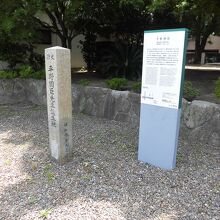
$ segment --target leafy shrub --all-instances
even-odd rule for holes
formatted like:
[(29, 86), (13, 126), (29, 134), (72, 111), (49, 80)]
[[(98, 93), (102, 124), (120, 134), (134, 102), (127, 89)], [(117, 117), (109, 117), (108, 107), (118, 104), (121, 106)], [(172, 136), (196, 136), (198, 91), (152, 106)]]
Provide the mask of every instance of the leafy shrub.
[(40, 54), (36, 53), (32, 51), (32, 53), (31, 53), (27, 63), (32, 66), (32, 68), (36, 71), (38, 71), (44, 68), (45, 63), (44, 56)]
[(139, 93), (141, 92), (141, 82), (137, 82), (132, 85), (132, 90)]
[(34, 50), (33, 45), (31, 45), (27, 43), (13, 43), (9, 41), (6, 39), (1, 39), (0, 44), (0, 49), (1, 47), (0, 54), (0, 60), (5, 61), (8, 63), (8, 67), (11, 69), (15, 69), (16, 67), (16, 65), (24, 64), (28, 64), (32, 66), (35, 70), (39, 70), (39, 69), (43, 68), (44, 64), (44, 56), (40, 54), (35, 53)]
[(22, 66), (21, 66), (19, 70), (19, 74), (20, 78), (30, 78), (41, 79), (45, 79), (46, 75), (45, 76), (45, 72), (44, 70), (34, 71), (32, 67), (28, 65), (24, 65)]
[(188, 81), (185, 81), (184, 84), (184, 91), (183, 95), (186, 100), (191, 101), (197, 97), (200, 93), (200, 91), (194, 87), (193, 86), (192, 82)]
[(85, 79), (81, 79), (79, 82), (80, 85), (84, 86), (88, 86), (90, 82), (89, 80)]
[(13, 71), (0, 71), (0, 79), (9, 79), (16, 78), (17, 77), (17, 73)]
[(107, 51), (103, 52), (103, 55), (101, 59), (97, 65), (97, 72), (101, 73), (104, 77), (122, 77), (128, 79), (139, 79), (141, 75), (142, 61), (142, 51), (140, 47), (136, 45), (133, 45), (121, 43), (117, 43), (109, 49)]
[(4, 40), (1, 39), (0, 44), (0, 49), (1, 47), (0, 54), (0, 60), (5, 61), (8, 63), (8, 67), (11, 69), (15, 69), (15, 67), (17, 64), (21, 64), (25, 62), (26, 62), (27, 58), (28, 48), (27, 44), (12, 43), (6, 39)]
[(32, 78), (39, 79), (45, 79), (46, 78), (46, 74), (44, 70), (38, 70), (40, 71), (33, 72)]
[(30, 78), (41, 79), (45, 79), (46, 77), (45, 71), (44, 70), (34, 71), (31, 66), (25, 65), (24, 65), (20, 67), (20, 68), (17, 72), (13, 71), (0, 71), (0, 79), (10, 79), (18, 77), (23, 78)]
[(107, 82), (106, 83), (109, 88), (116, 90), (124, 90), (124, 88), (127, 84), (127, 80), (124, 78), (113, 78), (105, 81)]
[(217, 81), (215, 83), (215, 95), (219, 100), (220, 98), (220, 76)]
[(22, 65), (19, 70), (19, 74), (20, 78), (31, 78), (34, 72), (34, 71), (31, 66), (27, 65)]

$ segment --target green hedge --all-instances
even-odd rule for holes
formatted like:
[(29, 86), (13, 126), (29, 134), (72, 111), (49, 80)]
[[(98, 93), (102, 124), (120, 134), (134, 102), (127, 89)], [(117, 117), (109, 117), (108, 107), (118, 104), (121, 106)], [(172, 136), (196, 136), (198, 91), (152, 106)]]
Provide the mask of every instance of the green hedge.
[(45, 71), (43, 70), (34, 71), (31, 66), (25, 65), (24, 65), (19, 68), (19, 69), (15, 71), (5, 70), (0, 71), (0, 79), (5, 79), (22, 78), (28, 78), (41, 79), (45, 79), (46, 77)]
[(109, 88), (116, 90), (124, 90), (125, 86), (127, 86), (128, 81), (124, 78), (111, 78), (113, 79), (106, 80), (106, 83)]
[(220, 98), (220, 76), (217, 81), (215, 83), (215, 95), (219, 100)]
[(196, 89), (193, 85), (191, 81), (185, 81), (184, 84), (184, 91), (183, 96), (186, 100), (191, 101), (195, 99), (196, 97), (200, 95), (200, 90)]

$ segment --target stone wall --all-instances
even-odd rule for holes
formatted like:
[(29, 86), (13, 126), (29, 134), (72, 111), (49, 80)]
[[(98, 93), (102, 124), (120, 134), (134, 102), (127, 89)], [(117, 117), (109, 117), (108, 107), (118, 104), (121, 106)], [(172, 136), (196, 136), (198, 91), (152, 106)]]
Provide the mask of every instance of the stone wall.
[[(87, 86), (85, 87), (74, 84), (72, 86), (72, 95), (73, 111), (77, 113), (82, 113), (98, 117), (100, 117), (118, 121), (129, 122), (134, 126), (138, 126), (140, 109), (140, 95), (126, 91), (117, 91), (105, 88)], [(220, 146), (220, 105), (215, 104), (203, 101), (198, 101), (188, 102), (183, 99), (183, 108), (181, 122), (181, 136), (190, 143), (199, 142), (210, 144), (216, 146)], [(21, 102), (30, 102), (39, 105), (46, 105), (46, 85), (44, 80), (37, 80), (29, 79), (27, 80), (17, 79), (11, 80), (0, 80), (0, 104), (13, 104)]]
[(19, 79), (0, 79), (0, 104), (11, 104), (15, 103), (24, 102), (26, 101), (26, 90), (25, 83), (24, 81)]
[(139, 119), (139, 107), (140, 109), (139, 101), (140, 97), (139, 94), (131, 93), (127, 91), (118, 91), (105, 88), (95, 87), (89, 87), (91, 86), (84, 87), (77, 85), (73, 85), (72, 90), (73, 112), (81, 112), (90, 115), (109, 119), (114, 120), (126, 122), (127, 121), (133, 123), (138, 123)]
[(45, 80), (24, 79), (0, 79), (0, 104), (14, 104), (24, 102), (30, 102), (34, 104), (41, 105), (46, 105), (46, 84)]
[(182, 137), (192, 143), (200, 142), (216, 146), (220, 146), (220, 105), (204, 101), (195, 100), (192, 102), (188, 102), (185, 100), (183, 100), (183, 104), (181, 124), (181, 133)]

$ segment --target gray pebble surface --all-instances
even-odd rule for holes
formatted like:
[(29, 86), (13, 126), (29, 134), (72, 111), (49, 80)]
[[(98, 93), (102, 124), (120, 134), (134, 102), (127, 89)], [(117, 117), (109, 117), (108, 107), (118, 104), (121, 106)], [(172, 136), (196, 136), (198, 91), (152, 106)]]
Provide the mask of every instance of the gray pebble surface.
[(0, 220), (28, 220), (32, 219), (87, 220), (99, 219), (128, 220), (170, 220), (181, 219), (188, 220), (195, 219), (204, 220), (208, 219), (215, 220), (220, 219), (220, 149), (204, 144), (189, 145), (180, 139), (177, 157), (177, 167), (171, 171), (166, 171), (137, 161), (138, 128), (125, 123), (113, 121), (77, 114), (73, 114), (73, 156), (71, 161), (63, 165), (58, 164), (50, 159), (50, 154), (48, 144), (47, 112), (45, 107), (25, 104), (17, 105), (0, 105)]

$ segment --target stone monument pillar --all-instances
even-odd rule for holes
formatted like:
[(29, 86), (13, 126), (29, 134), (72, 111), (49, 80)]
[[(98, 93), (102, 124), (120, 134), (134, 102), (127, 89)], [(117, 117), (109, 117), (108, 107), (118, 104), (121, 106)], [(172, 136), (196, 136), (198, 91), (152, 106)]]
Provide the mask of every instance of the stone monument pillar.
[(47, 96), (48, 124), (49, 132), (49, 142), (51, 153), (52, 158), (59, 162), (59, 163), (63, 163), (69, 160), (71, 156), (72, 150), (72, 114), (71, 91), (71, 71), (70, 54), (70, 50), (65, 48), (60, 47), (52, 47), (45, 50), (45, 60), (46, 74)]

